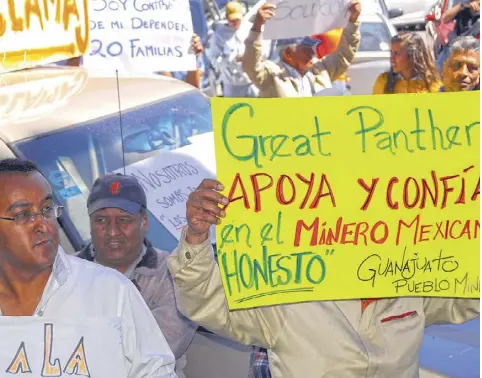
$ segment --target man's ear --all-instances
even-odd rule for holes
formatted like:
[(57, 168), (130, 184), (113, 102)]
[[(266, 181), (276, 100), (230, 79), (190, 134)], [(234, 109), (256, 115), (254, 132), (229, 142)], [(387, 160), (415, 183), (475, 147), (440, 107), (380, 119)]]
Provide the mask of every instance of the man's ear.
[(291, 47), (286, 47), (283, 51), (283, 59), (286, 63), (291, 64), (293, 63), (293, 51)]
[(148, 231), (149, 225), (147, 209), (146, 210), (142, 216), (142, 227), (144, 232), (147, 233)]

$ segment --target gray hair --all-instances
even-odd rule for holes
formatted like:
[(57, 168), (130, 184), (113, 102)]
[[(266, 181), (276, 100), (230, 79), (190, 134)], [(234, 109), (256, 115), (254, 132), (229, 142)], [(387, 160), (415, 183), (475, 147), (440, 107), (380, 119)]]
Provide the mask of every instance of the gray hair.
[(284, 54), (286, 51), (290, 50), (294, 50), (297, 46), (297, 44), (295, 43), (290, 43), (292, 44), (288, 44), (282, 47), (280, 52), (282, 53), (280, 54)]
[(480, 50), (480, 44), (479, 40), (472, 36), (460, 36), (456, 38), (449, 44), (447, 57), (451, 57), (454, 53), (462, 53), (470, 51), (474, 51), (478, 53)]

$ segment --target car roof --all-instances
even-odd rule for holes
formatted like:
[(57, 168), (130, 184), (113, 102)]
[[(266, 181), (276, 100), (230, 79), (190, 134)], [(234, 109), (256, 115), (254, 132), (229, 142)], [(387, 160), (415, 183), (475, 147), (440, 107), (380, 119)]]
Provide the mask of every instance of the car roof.
[(159, 75), (131, 76), (117, 76), (116, 71), (94, 71), (79, 67), (59, 67), (55, 66), (30, 69), (7, 73), (0, 75), (0, 139), (7, 143), (13, 142), (37, 136), (95, 119), (102, 118), (119, 112), (119, 102), (123, 111), (159, 101), (189, 91), (196, 91), (193, 87), (181, 81)]

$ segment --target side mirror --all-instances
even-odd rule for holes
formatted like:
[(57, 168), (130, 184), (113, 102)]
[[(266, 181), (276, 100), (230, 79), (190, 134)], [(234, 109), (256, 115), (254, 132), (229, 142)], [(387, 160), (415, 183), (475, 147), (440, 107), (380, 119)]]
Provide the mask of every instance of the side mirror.
[(388, 11), (388, 18), (390, 19), (394, 18), (399, 17), (402, 15), (403, 15), (403, 10), (400, 8), (393, 8)]

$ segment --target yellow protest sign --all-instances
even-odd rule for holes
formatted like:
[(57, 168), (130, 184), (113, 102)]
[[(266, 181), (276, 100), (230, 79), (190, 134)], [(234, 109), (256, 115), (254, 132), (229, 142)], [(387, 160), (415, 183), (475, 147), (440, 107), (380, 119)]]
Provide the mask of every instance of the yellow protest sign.
[(327, 97), (296, 99), (212, 99), (218, 179), (225, 185), (225, 193), (231, 200), (226, 210), (227, 216), (217, 228), (217, 256), (229, 307), (233, 309), (315, 300), (412, 296), (480, 297), (479, 268), (480, 117), (479, 92), (406, 95)]
[(87, 52), (90, 45), (88, 10), (88, 0), (2, 0), (0, 4), (0, 72), (4, 72), (31, 67), (83, 55)]

